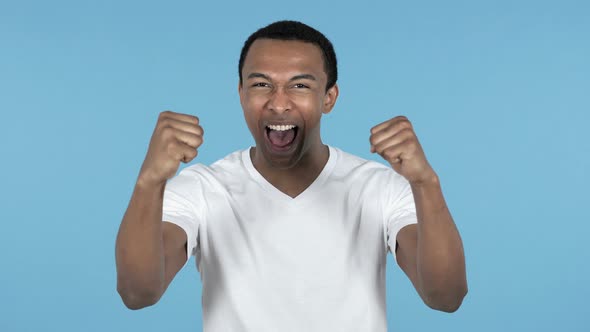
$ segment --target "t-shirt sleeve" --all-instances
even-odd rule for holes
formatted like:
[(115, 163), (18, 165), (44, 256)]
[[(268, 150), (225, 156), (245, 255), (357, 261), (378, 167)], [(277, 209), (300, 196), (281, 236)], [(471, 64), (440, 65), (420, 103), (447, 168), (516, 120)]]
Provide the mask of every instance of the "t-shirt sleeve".
[(395, 252), (397, 233), (404, 227), (408, 225), (417, 223), (416, 209), (413, 194), (409, 182), (395, 171), (389, 171), (387, 177), (384, 188), (385, 192), (382, 196), (384, 198), (383, 207), (386, 235), (386, 241), (388, 250), (392, 253), (395, 260), (397, 256)]
[(176, 176), (167, 182), (164, 194), (163, 205), (163, 221), (172, 223), (180, 227), (185, 231), (187, 238), (187, 261), (198, 251), (198, 238), (200, 225), (203, 219), (203, 208), (205, 204), (201, 181), (198, 172), (192, 169), (185, 168)]

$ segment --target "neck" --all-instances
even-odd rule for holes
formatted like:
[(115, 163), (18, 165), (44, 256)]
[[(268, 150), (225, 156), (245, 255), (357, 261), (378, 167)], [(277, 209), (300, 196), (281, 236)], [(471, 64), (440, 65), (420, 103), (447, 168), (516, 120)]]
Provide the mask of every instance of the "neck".
[(294, 166), (289, 168), (280, 168), (274, 167), (268, 163), (262, 155), (258, 154), (255, 148), (250, 150), (250, 156), (254, 166), (261, 175), (270, 183), (275, 187), (291, 197), (297, 196), (313, 183), (325, 166), (329, 158), (329, 147), (323, 144), (319, 144), (313, 148), (306, 152)]

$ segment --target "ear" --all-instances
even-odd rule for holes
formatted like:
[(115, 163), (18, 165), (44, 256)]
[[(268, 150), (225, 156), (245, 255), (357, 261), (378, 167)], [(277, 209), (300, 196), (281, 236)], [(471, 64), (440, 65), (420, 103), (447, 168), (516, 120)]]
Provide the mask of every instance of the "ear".
[(322, 113), (326, 114), (330, 113), (334, 106), (338, 97), (339, 93), (339, 89), (337, 84), (333, 84), (335, 85), (329, 89), (326, 93), (324, 97), (324, 107)]
[(243, 89), (242, 82), (238, 81), (238, 92), (240, 100), (241, 105), (242, 104), (243, 98)]

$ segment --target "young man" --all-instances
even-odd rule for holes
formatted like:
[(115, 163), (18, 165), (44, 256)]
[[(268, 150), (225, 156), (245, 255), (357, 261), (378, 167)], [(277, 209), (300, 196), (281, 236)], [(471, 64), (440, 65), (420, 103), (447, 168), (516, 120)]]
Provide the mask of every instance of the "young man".
[(156, 303), (191, 254), (195, 255), (203, 286), (203, 331), (386, 331), (385, 284), (386, 254), (391, 252), (426, 304), (435, 309), (450, 312), (456, 311), (467, 291), (464, 257), (461, 240), (444, 200), (437, 175), (427, 161), (408, 119), (400, 116), (375, 126), (370, 133), (371, 151), (380, 154), (392, 167), (359, 158), (322, 143), (320, 132), (321, 117), (333, 109), (338, 96), (336, 57), (331, 43), (319, 32), (299, 22), (280, 21), (259, 30), (246, 41), (239, 62), (239, 94), (246, 121), (257, 146), (233, 153), (210, 166), (198, 164), (186, 168), (175, 177), (179, 164), (193, 160), (203, 140), (203, 130), (195, 116), (163, 111), (158, 120), (128, 208), (120, 227), (116, 248), (119, 293), (128, 308), (139, 309)]

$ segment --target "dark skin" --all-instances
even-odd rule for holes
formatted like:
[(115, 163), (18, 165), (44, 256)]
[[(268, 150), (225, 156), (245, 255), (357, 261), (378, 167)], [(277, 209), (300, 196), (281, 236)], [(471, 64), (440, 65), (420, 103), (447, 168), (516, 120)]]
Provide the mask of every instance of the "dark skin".
[[(329, 157), (328, 147), (322, 143), (320, 135), (320, 122), (321, 116), (331, 111), (338, 96), (337, 84), (326, 91), (327, 76), (324, 69), (321, 50), (313, 44), (299, 42), (259, 39), (252, 44), (242, 70), (244, 80), (238, 88), (245, 119), (256, 143), (256, 147), (250, 152), (255, 168), (273, 185), (291, 197), (295, 197), (305, 190), (321, 172)], [(267, 142), (265, 123), (280, 123), (297, 125), (298, 131), (294, 146), (289, 153), (274, 153)]]
[(371, 128), (371, 152), (380, 154), (395, 171), (405, 177), (410, 183), (415, 201), (418, 223), (404, 227), (397, 235), (397, 262), (409, 278), (425, 303), (432, 308), (447, 312), (453, 312), (457, 310), (467, 292), (466, 272), (462, 241), (445, 201), (438, 177), (428, 162), (411, 124), (406, 117), (399, 116)]
[(117, 289), (127, 307), (131, 309), (138, 309), (155, 304), (163, 294), (174, 277), (186, 261), (186, 248), (187, 238), (184, 230), (174, 224), (162, 221), (163, 196), (166, 180), (174, 176), (181, 162), (188, 162), (197, 156), (197, 148), (203, 143), (203, 129), (200, 127), (198, 117), (166, 111), (160, 114), (143, 164), (129, 204), (120, 226), (116, 242)]
[[(312, 183), (324, 167), (329, 157), (329, 149), (321, 142), (320, 131), (321, 116), (331, 111), (338, 97), (338, 85), (326, 89), (327, 78), (320, 49), (312, 44), (296, 41), (283, 41), (259, 39), (253, 43), (245, 60), (242, 72), (243, 82), (237, 87), (245, 119), (257, 145), (250, 152), (255, 167), (265, 179), (289, 196), (296, 197)], [(118, 290), (128, 308), (137, 309), (156, 303), (186, 260), (186, 234), (178, 226), (161, 221), (164, 188), (166, 180), (174, 176), (181, 162), (190, 162), (197, 154), (197, 149), (202, 143), (203, 131), (196, 117), (165, 111), (160, 117), (154, 133), (132, 197), (118, 234), (116, 247)], [(457, 310), (467, 291), (464, 256), (461, 239), (444, 200), (438, 177), (428, 163), (410, 123), (405, 117), (396, 117), (374, 127), (370, 134), (371, 151), (379, 154), (400, 174), (410, 182), (416, 205), (418, 224), (404, 227), (397, 235), (397, 261), (427, 305), (435, 309), (450, 312)], [(289, 150), (276, 151), (269, 143), (265, 128), (269, 125), (297, 125), (297, 134)]]

